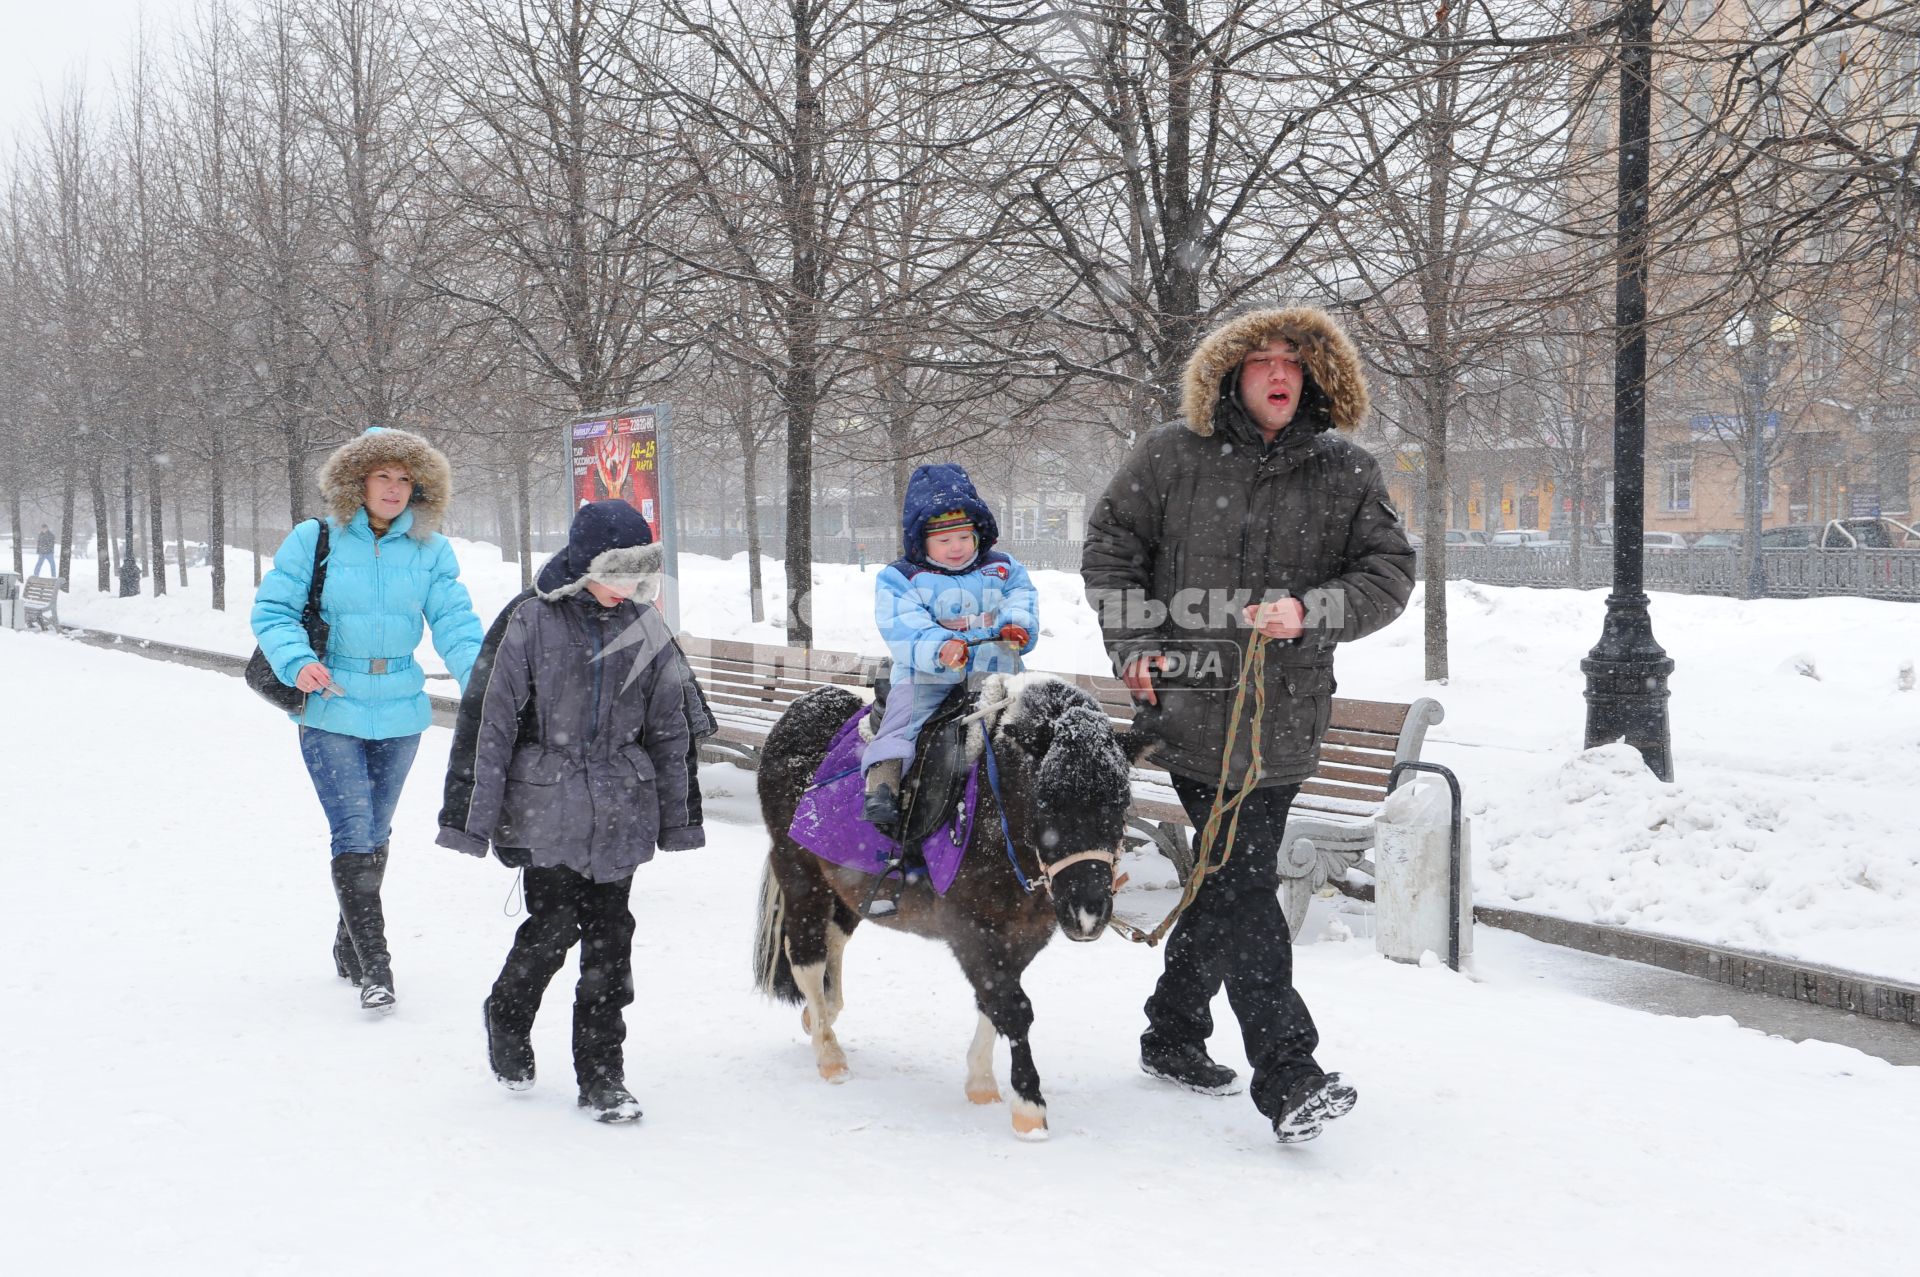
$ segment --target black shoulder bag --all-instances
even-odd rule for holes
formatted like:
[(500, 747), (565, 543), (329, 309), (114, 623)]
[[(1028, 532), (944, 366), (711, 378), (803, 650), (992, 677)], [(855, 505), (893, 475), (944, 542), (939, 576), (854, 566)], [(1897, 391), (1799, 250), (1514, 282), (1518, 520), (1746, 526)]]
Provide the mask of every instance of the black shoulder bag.
[[(301, 620), (317, 658), (323, 659), (331, 627), (321, 617), (321, 597), (324, 585), (329, 544), (329, 526), (325, 519), (320, 519), (311, 581)], [(291, 715), (303, 711), (307, 694), (281, 681), (260, 647), (256, 646), (245, 669), (244, 678), (245, 684), (274, 706)]]

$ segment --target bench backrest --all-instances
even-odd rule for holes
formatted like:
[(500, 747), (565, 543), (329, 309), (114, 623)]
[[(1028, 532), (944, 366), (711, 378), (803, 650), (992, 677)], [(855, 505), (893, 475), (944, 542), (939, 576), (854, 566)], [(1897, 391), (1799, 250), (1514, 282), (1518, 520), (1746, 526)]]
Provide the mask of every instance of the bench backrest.
[(54, 577), (32, 577), (27, 579), (22, 591), (22, 597), (28, 604), (43, 607), (53, 603), (57, 600), (59, 579)]
[(883, 665), (882, 659), (843, 652), (682, 636), (681, 645), (717, 718), (765, 733), (793, 701), (822, 686), (868, 687)]
[[(1320, 763), (1313, 777), (1302, 785), (1294, 809), (1338, 816), (1371, 816), (1385, 799), (1390, 770), (1397, 761), (1419, 758), (1426, 729), (1442, 720), (1441, 706), (1428, 697), (1407, 704), (1334, 697), (1329, 729), (1321, 745)], [(1084, 674), (1073, 676), (1076, 683), (1096, 696), (1118, 727), (1131, 724), (1135, 707), (1123, 683), (1114, 678)], [(1165, 771), (1150, 762), (1138, 769), (1149, 776)]]
[[(793, 701), (820, 686), (866, 687), (883, 670), (884, 658), (820, 649), (808, 649), (682, 636), (681, 643), (725, 735), (763, 736)], [(1388, 775), (1395, 762), (1419, 757), (1427, 727), (1442, 721), (1441, 705), (1427, 697), (1405, 704), (1335, 697), (1317, 772), (1302, 788), (1295, 809), (1357, 819), (1371, 817), (1385, 799)], [(1080, 674), (1066, 677), (1095, 696), (1118, 727), (1131, 723), (1134, 706), (1122, 682), (1110, 677)], [(1150, 763), (1137, 770), (1143, 778), (1164, 777), (1164, 770)]]

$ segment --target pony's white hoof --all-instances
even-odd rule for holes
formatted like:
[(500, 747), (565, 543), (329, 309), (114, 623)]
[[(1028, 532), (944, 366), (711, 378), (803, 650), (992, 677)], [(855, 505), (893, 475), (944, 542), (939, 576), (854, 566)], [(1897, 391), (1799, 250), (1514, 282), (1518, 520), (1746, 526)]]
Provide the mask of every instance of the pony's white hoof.
[(837, 1085), (844, 1084), (850, 1076), (850, 1069), (845, 1061), (821, 1063), (818, 1068), (819, 1073), (822, 1079), (830, 1084)]
[(1003, 1097), (996, 1084), (985, 1086), (968, 1086), (965, 1093), (968, 1100), (975, 1105), (988, 1105), (1003, 1102)]
[(1049, 1136), (1044, 1106), (1016, 1099), (1011, 1106), (1012, 1127), (1016, 1138), (1029, 1142), (1045, 1142)]

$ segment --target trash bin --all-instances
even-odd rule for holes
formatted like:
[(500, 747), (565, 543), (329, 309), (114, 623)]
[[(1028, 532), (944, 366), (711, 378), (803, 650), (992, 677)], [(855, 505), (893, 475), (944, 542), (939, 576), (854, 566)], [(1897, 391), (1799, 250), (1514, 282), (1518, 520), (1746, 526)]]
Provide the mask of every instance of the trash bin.
[[(1447, 785), (1420, 778), (1399, 786), (1387, 799), (1376, 822), (1373, 859), (1375, 868), (1375, 945), (1378, 952), (1397, 961), (1418, 962), (1429, 951), (1446, 962), (1451, 940), (1449, 920), (1452, 827), (1450, 794)], [(1472, 933), (1470, 823), (1462, 816), (1460, 833), (1459, 942), (1462, 959), (1470, 953)]]
[(0, 574), (0, 628), (22, 630), (26, 623), (22, 580), (18, 575), (8, 572)]

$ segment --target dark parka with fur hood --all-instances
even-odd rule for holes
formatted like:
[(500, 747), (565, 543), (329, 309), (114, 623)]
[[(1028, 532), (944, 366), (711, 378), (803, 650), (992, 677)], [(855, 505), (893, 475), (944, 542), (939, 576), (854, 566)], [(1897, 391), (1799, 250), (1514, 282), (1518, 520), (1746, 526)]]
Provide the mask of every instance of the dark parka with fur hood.
[[(568, 546), (544, 566), (533, 589), (513, 599), (490, 628), (458, 713), (437, 843), (480, 856), (491, 846), (510, 864), (564, 867), (602, 884), (627, 877), (659, 849), (680, 850), (704, 846), (704, 834), (689, 817), (687, 666), (652, 599), (658, 592), (665, 560), (640, 514), (624, 502), (607, 499), (582, 508), (575, 518)], [(607, 609), (585, 589), (588, 578), (636, 583), (632, 599)]]
[[(1153, 430), (1122, 466), (1089, 518), (1081, 572), (1117, 670), (1139, 652), (1166, 652), (1185, 659), (1182, 668), (1157, 679), (1158, 706), (1139, 705), (1135, 723), (1160, 737), (1159, 758), (1174, 774), (1218, 784), (1246, 630), (1239, 606), (1289, 595), (1302, 599), (1308, 617), (1302, 638), (1268, 644), (1260, 787), (1299, 783), (1313, 774), (1332, 708), (1334, 645), (1375, 632), (1401, 614), (1412, 590), (1413, 554), (1373, 457), (1341, 434), (1358, 428), (1369, 400), (1358, 352), (1328, 314), (1312, 308), (1254, 311), (1230, 320), (1203, 339), (1186, 367), (1181, 420)], [(1238, 399), (1238, 371), (1247, 354), (1280, 337), (1296, 343), (1305, 374), (1300, 404), (1291, 423), (1268, 446)], [(1229, 784), (1237, 784), (1250, 764), (1250, 695), (1228, 768)]]

